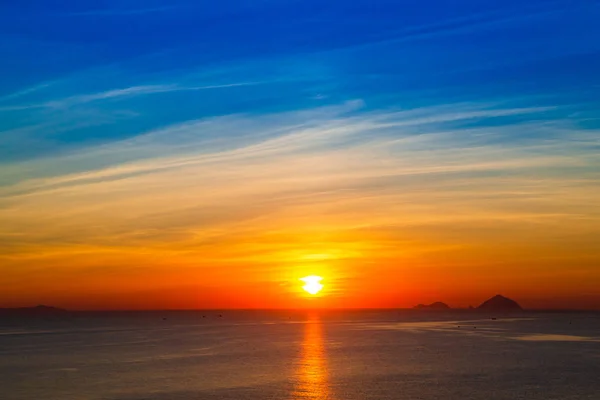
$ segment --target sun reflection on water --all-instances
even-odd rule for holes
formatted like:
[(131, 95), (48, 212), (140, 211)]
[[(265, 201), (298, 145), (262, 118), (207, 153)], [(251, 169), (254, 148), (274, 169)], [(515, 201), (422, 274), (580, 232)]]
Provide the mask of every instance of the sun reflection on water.
[(318, 316), (313, 316), (305, 323), (301, 354), (297, 371), (297, 385), (294, 391), (293, 399), (330, 400), (332, 399), (329, 388), (328, 375), (322, 329), (322, 324)]

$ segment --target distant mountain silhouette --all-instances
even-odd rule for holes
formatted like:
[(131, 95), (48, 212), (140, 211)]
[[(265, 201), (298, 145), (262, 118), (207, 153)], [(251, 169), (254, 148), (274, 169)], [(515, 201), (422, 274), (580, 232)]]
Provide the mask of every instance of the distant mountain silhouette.
[(34, 307), (10, 308), (0, 308), (0, 315), (23, 315), (27, 316), (32, 315), (39, 316), (50, 315), (63, 314), (69, 311), (62, 309), (43, 305), (39, 305)]
[(517, 302), (501, 295), (497, 295), (482, 303), (481, 305), (476, 308), (477, 310), (486, 311), (504, 312), (507, 311), (519, 311), (523, 309)]
[(418, 305), (414, 307), (414, 309), (425, 310), (449, 310), (450, 308), (448, 305), (442, 302), (435, 302), (433, 303), (428, 305), (422, 304), (418, 304)]

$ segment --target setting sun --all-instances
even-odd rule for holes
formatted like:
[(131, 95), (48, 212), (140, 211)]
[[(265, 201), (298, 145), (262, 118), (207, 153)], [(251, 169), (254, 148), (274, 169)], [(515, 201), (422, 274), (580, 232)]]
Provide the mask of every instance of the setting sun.
[(316, 295), (318, 293), (323, 289), (323, 285), (319, 282), (324, 279), (320, 276), (316, 276), (312, 275), (314, 276), (309, 276), (301, 278), (299, 279), (304, 282), (306, 283), (303, 287), (304, 290), (312, 295)]

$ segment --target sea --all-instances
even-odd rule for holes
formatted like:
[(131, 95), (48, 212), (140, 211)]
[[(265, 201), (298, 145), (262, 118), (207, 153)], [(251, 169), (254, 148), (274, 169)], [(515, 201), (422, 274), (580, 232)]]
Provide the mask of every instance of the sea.
[(485, 315), (474, 312), (444, 312), (399, 310), (307, 311), (212, 311), (117, 312), (75, 313), (53, 316), (0, 319), (0, 400), (174, 400), (217, 399), (247, 400), (286, 399), (341, 400), (431, 399), (484, 400), (502, 399), (559, 400), (600, 399), (600, 314), (547, 312), (512, 315)]

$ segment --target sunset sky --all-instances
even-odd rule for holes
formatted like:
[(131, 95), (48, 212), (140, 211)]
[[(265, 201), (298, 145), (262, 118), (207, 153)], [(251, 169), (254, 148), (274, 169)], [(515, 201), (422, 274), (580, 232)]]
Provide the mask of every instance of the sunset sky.
[[(528, 1), (268, 0), (227, 1), (159, 0), (107, 0), (99, 2), (30, 0), (0, 3), (0, 307), (29, 306), (41, 303), (74, 309), (265, 308), (298, 307), (411, 307), (418, 303), (444, 301), (455, 307), (475, 305), (500, 292), (531, 308), (600, 308), (600, 2), (589, 0)], [(323, 276), (324, 290), (315, 299), (302, 292), (302, 277), (307, 275)]]

